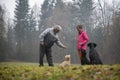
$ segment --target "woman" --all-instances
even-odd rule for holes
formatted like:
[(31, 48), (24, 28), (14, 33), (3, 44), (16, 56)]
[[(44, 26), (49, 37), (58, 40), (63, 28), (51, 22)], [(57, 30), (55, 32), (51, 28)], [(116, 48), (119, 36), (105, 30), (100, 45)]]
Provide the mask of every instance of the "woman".
[(77, 48), (80, 59), (81, 65), (89, 64), (89, 62), (86, 56), (86, 49), (87, 49), (86, 45), (88, 41), (88, 37), (86, 33), (82, 28), (82, 25), (77, 25), (76, 30), (77, 28), (78, 33), (77, 40)]

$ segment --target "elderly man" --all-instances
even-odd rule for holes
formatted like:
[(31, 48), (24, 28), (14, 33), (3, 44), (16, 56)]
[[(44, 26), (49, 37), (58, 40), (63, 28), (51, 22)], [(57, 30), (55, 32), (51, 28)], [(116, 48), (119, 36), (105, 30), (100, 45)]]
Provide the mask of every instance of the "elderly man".
[(40, 53), (39, 66), (44, 66), (43, 61), (44, 55), (46, 55), (47, 61), (49, 66), (54, 66), (52, 59), (52, 55), (51, 52), (52, 54), (51, 48), (55, 42), (59, 47), (64, 48), (66, 48), (66, 46), (61, 43), (59, 39), (58, 34), (62, 29), (63, 28), (59, 25), (55, 25), (55, 26), (51, 28), (47, 28), (46, 30), (41, 33), (39, 37), (40, 37)]

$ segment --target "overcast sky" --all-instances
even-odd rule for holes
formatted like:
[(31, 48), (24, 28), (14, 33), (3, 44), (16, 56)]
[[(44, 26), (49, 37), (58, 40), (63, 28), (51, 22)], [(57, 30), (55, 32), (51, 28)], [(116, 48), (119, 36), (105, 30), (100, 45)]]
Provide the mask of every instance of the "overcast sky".
[[(13, 16), (14, 12), (15, 4), (15, 0), (0, 0), (0, 4), (5, 8), (7, 9), (8, 14), (8, 16), (9, 14), (12, 19), (14, 15)], [(37, 4), (39, 7), (43, 2), (45, 0), (29, 0), (30, 7), (31, 7), (35, 4)]]
[[(13, 13), (14, 15), (15, 2), (15, 0), (0, 0), (0, 4), (5, 8), (7, 9), (8, 15), (10, 15), (10, 18), (13, 18), (14, 17)], [(44, 0), (29, 0), (30, 7), (31, 7), (35, 4), (36, 4), (40, 7)], [(70, 0), (63, 0), (66, 1), (72, 1)]]
[[(15, 0), (0, 0), (0, 4), (5, 8), (7, 9), (8, 16), (9, 14), (11, 19), (12, 18), (14, 17), (13, 13), (14, 15), (15, 2)], [(35, 4), (37, 4), (40, 8), (40, 6), (43, 2), (45, 0), (29, 0), (30, 7), (31, 7)], [(112, 0), (106, 0), (110, 3)], [(63, 0), (66, 1), (72, 1), (70, 0)], [(98, 0), (94, 0), (96, 1)]]

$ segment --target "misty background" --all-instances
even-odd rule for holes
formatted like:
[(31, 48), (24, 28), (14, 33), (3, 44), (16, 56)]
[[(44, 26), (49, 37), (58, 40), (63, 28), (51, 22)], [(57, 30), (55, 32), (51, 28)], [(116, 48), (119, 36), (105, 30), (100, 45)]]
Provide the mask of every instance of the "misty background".
[[(69, 48), (65, 49), (62, 49), (55, 45), (52, 48), (53, 54), (53, 59), (55, 63), (59, 63), (63, 61), (66, 54), (70, 54), (71, 56), (71, 63), (76, 64), (76, 63), (80, 63), (76, 47), (76, 39), (77, 33), (76, 26), (81, 23), (84, 27), (84, 29), (87, 33), (89, 38), (89, 42), (95, 42), (97, 45), (96, 49), (98, 52), (104, 64), (115, 64), (120, 63), (120, 36), (119, 38), (120, 32), (120, 1), (114, 0), (109, 0), (112, 2), (108, 2), (108, 0), (73, 0), (69, 1), (59, 0), (44, 0), (41, 4), (41, 6), (37, 4), (34, 4), (31, 8), (29, 1), (30, 0), (15, 0), (15, 7), (13, 12), (14, 16), (14, 17), (11, 18), (11, 16), (8, 11), (5, 7), (5, 5), (0, 4), (0, 61), (19, 61), (30, 62), (34, 62), (38, 63), (39, 59), (39, 36), (41, 32), (45, 30), (45, 29), (53, 26), (57, 24), (62, 26), (63, 30), (59, 33), (60, 40)], [(89, 50), (87, 47), (87, 52), (88, 54)]]

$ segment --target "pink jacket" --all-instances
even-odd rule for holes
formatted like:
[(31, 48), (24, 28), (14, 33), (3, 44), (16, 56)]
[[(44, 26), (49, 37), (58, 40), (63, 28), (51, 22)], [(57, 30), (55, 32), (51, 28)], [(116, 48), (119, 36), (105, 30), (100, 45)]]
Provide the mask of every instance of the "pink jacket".
[(78, 34), (77, 39), (77, 49), (80, 50), (78, 49), (82, 49), (86, 50), (87, 49), (86, 45), (88, 41), (88, 37), (85, 31), (82, 31), (82, 32)]

